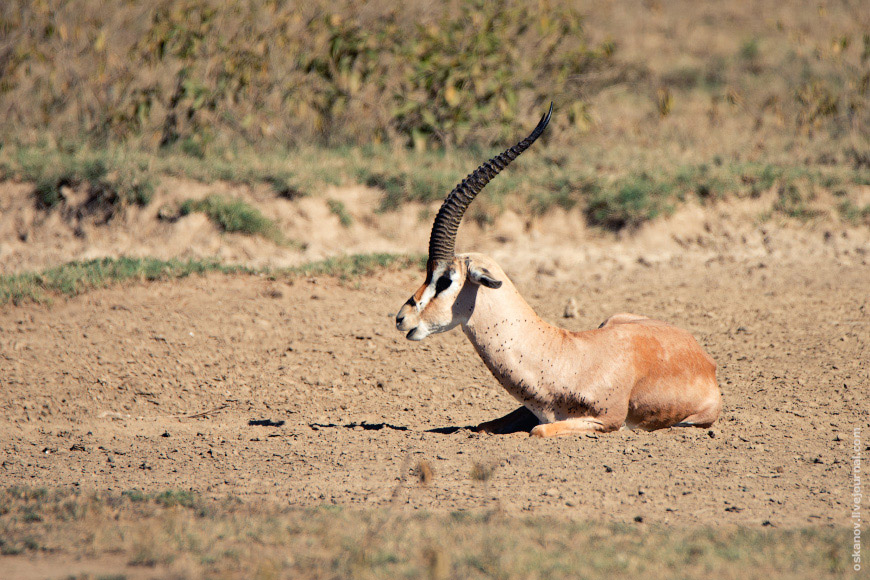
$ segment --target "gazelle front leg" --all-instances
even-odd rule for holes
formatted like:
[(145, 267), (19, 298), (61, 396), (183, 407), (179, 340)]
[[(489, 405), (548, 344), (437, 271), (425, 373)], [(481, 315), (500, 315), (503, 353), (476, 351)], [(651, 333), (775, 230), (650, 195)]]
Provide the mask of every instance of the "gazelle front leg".
[(588, 432), (607, 432), (613, 430), (604, 424), (600, 419), (587, 417), (585, 418), (572, 418), (551, 423), (543, 424), (538, 425), (531, 430), (530, 436), (541, 437), (549, 437), (579, 433)]

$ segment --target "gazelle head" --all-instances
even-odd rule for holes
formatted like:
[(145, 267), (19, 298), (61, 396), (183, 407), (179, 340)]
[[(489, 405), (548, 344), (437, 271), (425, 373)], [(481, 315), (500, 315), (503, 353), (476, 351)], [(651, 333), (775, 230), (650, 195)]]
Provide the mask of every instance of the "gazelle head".
[(462, 218), (469, 205), (486, 184), (532, 144), (543, 132), (549, 122), (553, 107), (552, 102), (549, 110), (529, 136), (479, 167), (454, 188), (444, 201), (435, 219), (430, 237), (426, 279), (423, 284), (402, 307), (396, 317), (396, 326), (401, 331), (406, 331), (408, 340), (421, 340), (428, 335), (447, 331), (467, 321), (473, 310), (474, 299), (480, 286), (496, 289), (503, 283), (472, 256), (456, 256), (454, 249), (456, 236)]

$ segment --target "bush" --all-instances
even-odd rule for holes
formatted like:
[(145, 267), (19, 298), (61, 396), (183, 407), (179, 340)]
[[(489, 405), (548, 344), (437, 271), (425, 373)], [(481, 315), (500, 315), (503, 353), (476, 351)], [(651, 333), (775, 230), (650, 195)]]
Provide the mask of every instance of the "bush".
[(620, 184), (613, 188), (602, 189), (592, 196), (586, 208), (587, 219), (590, 224), (612, 230), (636, 227), (647, 221), (654, 219), (664, 212), (668, 212), (672, 209), (667, 200), (670, 193), (665, 186), (643, 174)]
[(56, 154), (46, 154), (40, 157), (21, 161), (21, 177), (35, 183), (34, 194), (37, 205), (44, 208), (52, 208), (64, 202), (63, 187), (85, 187), (88, 193), (88, 208), (103, 208), (109, 217), (117, 210), (127, 205), (146, 205), (151, 201), (155, 188), (155, 179), (142, 170), (129, 163), (118, 162), (115, 169), (109, 161), (107, 153), (82, 153), (78, 155)]
[(580, 75), (608, 57), (613, 50), (592, 51), (585, 44), (580, 12), (565, 0), (546, 6), (514, 0), (504, 3), (453, 0), (424, 12), (385, 1), (361, 4), (348, 0), (278, 3), (219, 2), (215, 0), (171, 0), (108, 4), (91, 0), (50, 5), (22, 0), (11, 0), (0, 7), (0, 28), (10, 49), (0, 64), (0, 126), (8, 134), (34, 129), (69, 135), (88, 135), (99, 143), (139, 139), (153, 146), (172, 147), (188, 155), (204, 157), (212, 146), (238, 140), (247, 141), (347, 143), (394, 142), (422, 147), (434, 144), (499, 144), (530, 126), (553, 97), (564, 110), (583, 111), (583, 103), (578, 100)]

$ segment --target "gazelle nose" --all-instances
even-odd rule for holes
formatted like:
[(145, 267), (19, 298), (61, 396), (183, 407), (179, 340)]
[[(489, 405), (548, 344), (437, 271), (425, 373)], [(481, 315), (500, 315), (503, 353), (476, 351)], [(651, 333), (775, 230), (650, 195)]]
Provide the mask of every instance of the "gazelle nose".
[(399, 328), (404, 320), (404, 316), (402, 315), (397, 315), (396, 320), (396, 326)]

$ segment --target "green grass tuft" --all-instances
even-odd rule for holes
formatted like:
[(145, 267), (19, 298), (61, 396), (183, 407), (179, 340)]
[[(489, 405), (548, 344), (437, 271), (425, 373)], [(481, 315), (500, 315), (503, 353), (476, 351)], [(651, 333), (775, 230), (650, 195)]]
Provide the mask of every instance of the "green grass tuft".
[(274, 192), (280, 197), (285, 199), (294, 200), (308, 195), (297, 184), (295, 175), (291, 173), (280, 172), (276, 174), (268, 174), (263, 177), (263, 181), (269, 184)]
[(72, 297), (94, 289), (107, 287), (129, 281), (152, 281), (182, 278), (194, 274), (202, 275), (211, 272), (230, 274), (268, 274), (274, 277), (296, 278), (302, 276), (333, 276), (345, 280), (373, 274), (386, 269), (425, 268), (426, 259), (424, 255), (400, 255), (378, 253), (342, 256), (309, 263), (302, 266), (271, 271), (240, 266), (222, 265), (214, 261), (180, 260), (174, 259), (167, 261), (150, 258), (106, 258), (84, 262), (73, 262), (38, 273), (28, 272), (0, 276), (0, 305), (11, 303), (17, 305), (29, 302), (49, 302), (52, 295)]
[(343, 202), (331, 199), (326, 202), (331, 213), (337, 216), (342, 227), (349, 228), (353, 223), (353, 218), (348, 212)]
[(180, 210), (181, 215), (187, 215), (194, 212), (202, 212), (213, 222), (227, 232), (237, 232), (252, 235), (258, 235), (279, 244), (286, 243), (284, 238), (274, 222), (263, 216), (261, 212), (241, 199), (229, 198), (218, 195), (210, 195), (201, 200), (187, 200), (181, 205)]
[(121, 492), (121, 496), (127, 499), (132, 502), (143, 502), (148, 500), (151, 497), (143, 491), (138, 489), (132, 489)]
[(106, 258), (82, 262), (72, 262), (61, 266), (50, 268), (40, 273), (23, 273), (0, 276), (0, 304), (12, 303), (17, 305), (26, 302), (45, 302), (51, 294), (74, 296), (93, 289), (102, 288), (130, 280), (157, 280), (186, 277), (192, 274), (201, 274), (212, 271), (230, 272), (251, 271), (246, 268), (235, 266), (223, 266), (215, 262), (190, 260), (185, 262), (177, 260), (164, 261), (151, 258)]

